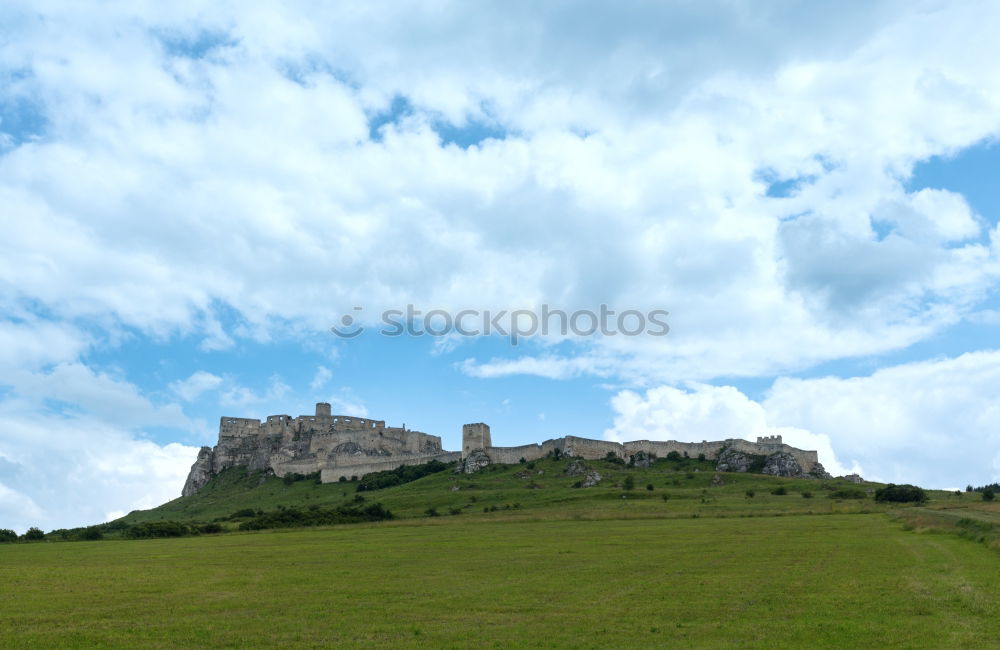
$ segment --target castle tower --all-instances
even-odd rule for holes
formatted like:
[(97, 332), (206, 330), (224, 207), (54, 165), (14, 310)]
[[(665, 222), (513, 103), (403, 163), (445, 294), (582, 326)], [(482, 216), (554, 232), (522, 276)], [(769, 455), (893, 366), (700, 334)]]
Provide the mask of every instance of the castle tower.
[(465, 458), (474, 450), (492, 447), (490, 429), (488, 425), (484, 423), (472, 423), (463, 425), (463, 436), (462, 457)]
[(331, 405), (328, 403), (317, 403), (316, 406), (315, 413), (316, 417), (330, 417), (332, 414), (331, 409)]

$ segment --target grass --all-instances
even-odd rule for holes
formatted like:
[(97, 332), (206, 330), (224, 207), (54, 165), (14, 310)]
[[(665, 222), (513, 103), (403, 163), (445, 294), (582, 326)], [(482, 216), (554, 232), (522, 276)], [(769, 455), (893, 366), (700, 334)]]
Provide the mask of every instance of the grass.
[(0, 647), (77, 647), (82, 646), (217, 647), (403, 645), (433, 647), (790, 647), (988, 647), (1000, 632), (1000, 561), (991, 550), (950, 535), (914, 535), (881, 514), (681, 519), (518, 521), (500, 517), (446, 517), (301, 531), (282, 531), (162, 540), (23, 544), (0, 547), (0, 575), (6, 596), (0, 603)]
[[(579, 477), (564, 473), (570, 461), (548, 459), (529, 465), (499, 466), (471, 476), (440, 472), (403, 485), (360, 494), (370, 503), (382, 503), (398, 515), (394, 521), (319, 528), (145, 540), (0, 545), (0, 647), (275, 647), (360, 647), (364, 646), (463, 647), (991, 647), (1000, 632), (1000, 556), (990, 548), (1000, 527), (1000, 505), (938, 491), (921, 507), (875, 503), (868, 494), (876, 485), (714, 473), (710, 463), (661, 461), (646, 470), (600, 461), (587, 463), (605, 477), (597, 488), (572, 488)], [(356, 484), (283, 483), (280, 479), (233, 469), (194, 496), (128, 515), (122, 523), (178, 520), (194, 524), (218, 519), (230, 531), (243, 520), (227, 518), (236, 510), (354, 504)], [(861, 487), (863, 499), (834, 499), (829, 495), (846, 487)], [(622, 489), (630, 475), (636, 489)]]
[[(628, 468), (605, 461), (591, 461), (587, 464), (601, 473), (604, 480), (595, 488), (571, 488), (581, 477), (564, 474), (570, 460), (545, 459), (529, 465), (494, 466), (474, 475), (456, 475), (450, 469), (404, 485), (360, 493), (369, 501), (382, 503), (398, 517), (423, 517), (431, 507), (444, 515), (456, 511), (465, 516), (495, 508), (496, 517), (516, 508), (524, 517), (567, 518), (606, 518), (763, 516), (802, 513), (825, 514), (886, 511), (891, 507), (876, 503), (871, 499), (837, 501), (827, 496), (838, 489), (859, 487), (842, 481), (822, 481), (730, 473), (719, 474), (725, 484), (713, 486), (713, 463), (693, 460), (681, 462), (660, 461), (651, 468)], [(352, 503), (357, 494), (355, 482), (322, 484), (304, 480), (287, 486), (279, 479), (235, 468), (220, 476), (193, 497), (177, 499), (155, 509), (130, 513), (120, 521), (131, 524), (147, 521), (169, 520), (211, 522), (246, 508), (273, 510), (281, 507), (338, 506)], [(630, 475), (636, 487), (628, 492), (620, 487)], [(947, 493), (936, 493), (937, 498), (946, 502), (955, 498)], [(770, 494), (779, 486), (786, 488), (786, 495)], [(802, 499), (802, 492), (812, 492), (814, 499)], [(862, 489), (874, 489), (877, 484), (861, 485)], [(748, 488), (754, 492), (753, 499), (746, 496)]]

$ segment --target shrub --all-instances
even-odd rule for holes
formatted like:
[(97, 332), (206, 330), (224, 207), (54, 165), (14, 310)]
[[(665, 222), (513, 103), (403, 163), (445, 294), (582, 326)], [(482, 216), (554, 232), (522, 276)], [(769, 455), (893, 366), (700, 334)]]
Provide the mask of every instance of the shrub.
[(519, 464), (526, 464), (527, 460), (523, 457), (522, 456), (519, 460)]
[(187, 525), (180, 522), (167, 520), (167, 521), (148, 522), (137, 524), (126, 531), (125, 536), (133, 539), (154, 538), (182, 537), (192, 534), (192, 529)]
[(629, 490), (633, 490), (635, 486), (634, 478), (630, 475), (631, 476), (627, 476), (623, 482), (623, 489), (628, 491)]
[(245, 509), (238, 510), (232, 513), (228, 518), (231, 519), (247, 518), (256, 516), (258, 512), (251, 508), (243, 508)]
[(199, 532), (205, 534), (215, 534), (222, 533), (224, 529), (217, 523), (210, 523), (203, 525), (199, 528)]
[(240, 530), (258, 530), (262, 529), (315, 526), (386, 520), (394, 518), (391, 512), (379, 503), (364, 506), (358, 505), (345, 505), (334, 508), (314, 510), (302, 510), (292, 507), (264, 513), (240, 525)]
[(706, 461), (706, 455), (703, 453), (699, 453), (697, 457), (698, 461), (702, 462)]
[(803, 491), (802, 493), (802, 497), (808, 499), (812, 498), (813, 497), (812, 492), (808, 491)]
[(439, 514), (435, 507), (432, 507), (425, 510), (425, 514), (429, 517), (435, 517), (439, 516)]
[(605, 461), (613, 464), (620, 465), (624, 465), (626, 464), (624, 460), (616, 455), (614, 452), (608, 452), (604, 458)]
[(694, 479), (695, 477), (694, 473), (690, 472), (688, 472), (685, 474), (685, 478), (688, 479)]
[(91, 526), (84, 529), (79, 537), (84, 540), (91, 541), (101, 540), (104, 536), (99, 526)]
[(429, 475), (448, 469), (452, 465), (437, 460), (433, 460), (420, 465), (404, 465), (391, 470), (377, 472), (365, 475), (357, 484), (357, 492), (376, 490), (412, 482)]
[(878, 489), (875, 494), (875, 500), (879, 502), (914, 502), (921, 503), (927, 500), (927, 496), (925, 491), (917, 486), (909, 485), (901, 485), (889, 484), (888, 486)]
[(747, 489), (749, 490), (746, 490), (745, 494), (747, 498), (753, 498), (755, 495), (755, 491), (751, 489)]
[(771, 489), (771, 494), (776, 495), (787, 495), (787, 489), (783, 486), (779, 486), (772, 490)]
[(25, 541), (35, 541), (44, 540), (44, 532), (40, 529), (36, 527), (30, 527), (22, 537)]
[(835, 490), (830, 493), (829, 497), (835, 499), (866, 499), (866, 494), (864, 490), (859, 488), (841, 488)]
[(995, 492), (991, 489), (984, 489), (982, 492), (982, 501), (993, 501), (995, 497)]
[(670, 495), (665, 493), (661, 495), (662, 500), (665, 502), (669, 500), (670, 499)]
[(533, 461), (526, 464), (526, 469), (531, 470), (535, 468), (535, 464)]
[(449, 514), (452, 515), (459, 515), (462, 513), (462, 509), (458, 507), (450, 507), (449, 510)]
[(667, 460), (677, 462), (681, 461), (682, 457), (680, 453), (676, 451), (671, 451), (666, 456)]
[(0, 529), (0, 543), (7, 543), (16, 542), (18, 538), (17, 532), (9, 529)]
[(654, 487), (652, 483), (650, 483), (646, 485), (647, 492), (648, 491), (653, 491), (654, 489)]

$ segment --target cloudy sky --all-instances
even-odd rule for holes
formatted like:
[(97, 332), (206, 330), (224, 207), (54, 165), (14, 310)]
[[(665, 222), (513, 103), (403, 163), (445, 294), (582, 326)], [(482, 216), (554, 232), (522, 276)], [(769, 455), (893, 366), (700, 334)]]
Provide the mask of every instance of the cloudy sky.
[[(447, 448), (458, 449), (462, 422), (487, 421), (497, 444), (519, 444), (567, 434), (610, 439), (717, 439), (779, 433), (796, 446), (816, 449), (830, 471), (943, 488), (1000, 480), (1000, 144), (1000, 5), (994, 2), (581, 2), (273, 4), (244, 2), (84, 4), (34, 1), (3, 3), (0, 18), (0, 527), (49, 529), (93, 523), (176, 497), (199, 446), (215, 443), (218, 417), (310, 413), (317, 400), (344, 414), (367, 415), (442, 436)], [(382, 336), (379, 316), (385, 309), (596, 310), (603, 304), (614, 310), (668, 310), (669, 335), (528, 336), (515, 346), (504, 336)], [(346, 314), (363, 334), (347, 340), (330, 332)]]

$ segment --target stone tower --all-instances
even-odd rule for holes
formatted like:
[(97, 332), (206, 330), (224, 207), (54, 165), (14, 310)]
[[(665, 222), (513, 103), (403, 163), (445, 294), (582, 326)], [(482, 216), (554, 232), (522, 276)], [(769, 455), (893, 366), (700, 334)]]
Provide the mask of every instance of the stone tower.
[(486, 423), (472, 423), (463, 425), (463, 436), (462, 457), (465, 458), (474, 450), (492, 447), (490, 428)]

